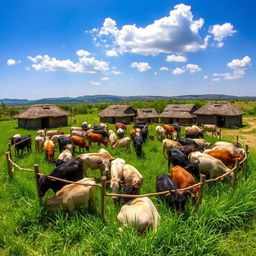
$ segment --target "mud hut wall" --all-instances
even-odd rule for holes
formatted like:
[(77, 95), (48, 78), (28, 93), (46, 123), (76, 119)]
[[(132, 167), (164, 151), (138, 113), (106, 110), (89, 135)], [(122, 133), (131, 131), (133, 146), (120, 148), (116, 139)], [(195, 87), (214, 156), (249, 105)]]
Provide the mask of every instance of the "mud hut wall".
[(232, 128), (234, 126), (241, 126), (242, 124), (242, 116), (226, 116), (225, 119), (225, 127), (228, 128)]
[(40, 119), (18, 119), (18, 126), (19, 128), (30, 129), (40, 129), (41, 127), (41, 123)]
[(217, 116), (215, 115), (197, 115), (197, 118), (196, 119), (197, 125), (210, 124), (217, 124)]
[(67, 116), (64, 116), (60, 117), (49, 117), (49, 128), (52, 128), (61, 127), (59, 126), (63, 127), (68, 125), (68, 120)]

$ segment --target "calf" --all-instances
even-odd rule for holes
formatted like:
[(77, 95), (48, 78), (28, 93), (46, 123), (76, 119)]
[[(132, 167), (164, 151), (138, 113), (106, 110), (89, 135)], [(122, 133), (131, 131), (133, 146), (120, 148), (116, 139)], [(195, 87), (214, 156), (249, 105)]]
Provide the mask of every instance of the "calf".
[[(58, 178), (65, 179), (71, 181), (77, 181), (83, 178), (83, 160), (78, 158), (75, 158), (71, 160), (62, 164), (54, 169), (49, 175), (49, 176), (53, 176)], [(51, 189), (56, 193), (59, 190), (64, 186), (66, 185), (66, 183), (61, 181), (51, 179), (46, 176), (41, 176), (38, 178), (39, 190), (38, 197), (43, 197), (48, 190)]]
[(100, 144), (103, 144), (107, 146), (107, 142), (104, 138), (103, 135), (92, 132), (91, 133), (87, 133), (87, 135), (86, 136), (89, 142), (89, 146), (91, 146), (92, 142), (98, 143), (98, 146), (100, 146)]
[(23, 155), (24, 148), (25, 150), (26, 148), (27, 152), (31, 152), (31, 136), (29, 135), (21, 136), (17, 134), (10, 138), (11, 142), (11, 145), (15, 145), (15, 155), (19, 156), (19, 152), (21, 151), (21, 155)]
[(82, 137), (73, 135), (69, 137), (73, 143), (74, 145), (79, 147), (79, 152), (81, 152), (81, 148), (83, 151), (85, 148), (88, 152), (89, 151), (89, 147), (85, 141), (86, 140)]
[(141, 156), (142, 150), (143, 141), (142, 136), (135, 134), (133, 137), (133, 144), (136, 154), (138, 157)]
[(116, 141), (116, 143), (112, 145), (113, 150), (114, 149), (117, 148), (125, 148), (130, 151), (131, 151), (130, 145), (131, 141), (132, 140), (128, 137), (126, 137), (121, 139), (120, 139)]
[(46, 139), (43, 145), (46, 158), (47, 159), (49, 160), (47, 161), (52, 161), (54, 158), (55, 147), (53, 141), (52, 141), (48, 139)]
[(151, 200), (147, 197), (142, 197), (144, 198), (137, 198), (130, 201), (127, 204), (123, 205), (117, 217), (118, 220), (125, 226), (132, 225), (130, 226), (135, 226), (137, 230), (140, 234), (144, 232), (147, 228), (151, 227), (155, 233), (156, 231), (160, 221), (160, 216), (156, 208)]
[(91, 186), (89, 185), (94, 185), (96, 184), (93, 178), (85, 178), (83, 179), (78, 181), (79, 183), (88, 184), (87, 186), (78, 184), (72, 184), (66, 185), (53, 196), (47, 200), (46, 204), (47, 204), (48, 209), (52, 210), (65, 209), (66, 209), (71, 213), (76, 206), (87, 204), (88, 202), (90, 207), (95, 208), (95, 192), (96, 188), (95, 186)]

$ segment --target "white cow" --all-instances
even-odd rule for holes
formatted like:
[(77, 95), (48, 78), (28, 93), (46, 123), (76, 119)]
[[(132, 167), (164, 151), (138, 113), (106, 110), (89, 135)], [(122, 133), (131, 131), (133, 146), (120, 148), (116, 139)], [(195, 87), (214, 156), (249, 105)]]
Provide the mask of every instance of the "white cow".
[(220, 135), (220, 129), (217, 125), (213, 124), (204, 124), (203, 126), (203, 130), (204, 134), (206, 132), (211, 132), (213, 137), (214, 134), (216, 137)]
[(58, 160), (62, 160), (62, 161), (66, 162), (72, 159), (73, 157), (71, 151), (71, 150), (66, 148), (63, 152), (59, 155)]
[[(155, 233), (160, 222), (160, 216), (156, 208), (151, 200), (147, 197), (143, 197), (141, 198), (137, 198), (130, 201), (127, 204), (123, 205), (117, 217), (120, 223), (121, 223), (125, 226), (131, 225), (132, 226), (136, 226), (137, 229), (140, 234), (144, 232), (147, 228), (151, 227)], [(122, 227), (118, 230), (122, 231)]]
[(115, 144), (116, 140), (117, 142), (117, 137), (114, 131), (113, 130), (109, 130), (108, 135), (109, 133), (109, 140), (111, 145)]
[(117, 148), (125, 148), (130, 151), (131, 151), (131, 147), (130, 146), (131, 142), (131, 138), (127, 137), (123, 137), (125, 138), (122, 138), (116, 141), (116, 143), (110, 146), (114, 149)]
[(155, 130), (156, 132), (156, 136), (157, 136), (159, 140), (161, 140), (166, 137), (166, 133), (164, 128), (161, 126), (156, 126)]
[(163, 153), (165, 157), (167, 156), (166, 151), (169, 149), (176, 147), (182, 147), (182, 146), (179, 142), (172, 140), (168, 139), (164, 139), (163, 141), (162, 139)]
[(92, 178), (85, 178), (83, 179), (78, 181), (79, 183), (88, 184), (90, 185), (88, 186), (75, 184), (70, 184), (65, 186), (49, 199), (48, 199), (46, 204), (50, 210), (66, 209), (71, 213), (76, 206), (83, 205), (87, 203), (88, 203), (90, 207), (95, 208), (95, 193), (96, 187), (94, 186), (89, 186), (91, 185), (95, 185), (96, 184), (94, 179)]
[(42, 152), (45, 139), (45, 137), (40, 136), (36, 136), (35, 139), (35, 148), (37, 152)]
[(125, 164), (123, 168), (123, 180), (125, 184), (134, 185), (141, 185), (143, 181), (143, 177), (137, 169), (131, 165), (127, 164)]
[(198, 144), (198, 145), (204, 147), (205, 148), (209, 148), (211, 145), (212, 144), (208, 142), (204, 139), (200, 139), (196, 138), (198, 139), (190, 139), (194, 141)]
[(37, 135), (43, 137), (47, 136), (46, 135), (45, 130), (41, 129), (37, 131)]
[(212, 148), (213, 150), (224, 149), (228, 150), (231, 154), (235, 155), (236, 154), (240, 154), (245, 155), (245, 150), (242, 148), (238, 148), (233, 144), (229, 142), (220, 141), (215, 143), (213, 148)]

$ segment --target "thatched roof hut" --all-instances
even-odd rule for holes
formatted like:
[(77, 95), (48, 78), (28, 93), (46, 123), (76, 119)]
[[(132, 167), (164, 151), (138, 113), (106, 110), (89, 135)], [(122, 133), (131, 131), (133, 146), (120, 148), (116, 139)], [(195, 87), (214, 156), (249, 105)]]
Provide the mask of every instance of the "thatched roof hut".
[(194, 113), (197, 117), (197, 124), (200, 125), (208, 123), (217, 125), (220, 127), (225, 127), (230, 128), (234, 126), (238, 126), (242, 125), (242, 116), (244, 113), (238, 108), (233, 105), (228, 101), (210, 101), (205, 105), (200, 108), (196, 111)]
[(115, 123), (119, 122), (128, 123), (134, 122), (134, 121), (136, 114), (136, 110), (131, 107), (127, 105), (111, 105), (109, 106), (99, 113), (100, 119), (101, 122), (110, 123)]
[(137, 109), (137, 115), (136, 119), (140, 121), (144, 121), (148, 123), (159, 123), (159, 115), (154, 108), (139, 108), (141, 109)]
[(68, 118), (67, 120), (69, 114), (65, 111), (53, 104), (36, 104), (38, 105), (33, 105), (24, 111), (16, 115), (14, 118), (18, 119), (18, 127), (28, 129), (55, 128), (61, 126), (67, 126), (68, 122)]
[(195, 118), (196, 116), (192, 113), (197, 109), (196, 105), (192, 104), (170, 104), (166, 106), (164, 110), (160, 115), (160, 122), (162, 123), (171, 124), (177, 122), (181, 124), (182, 125), (190, 125), (194, 123), (195, 123)]

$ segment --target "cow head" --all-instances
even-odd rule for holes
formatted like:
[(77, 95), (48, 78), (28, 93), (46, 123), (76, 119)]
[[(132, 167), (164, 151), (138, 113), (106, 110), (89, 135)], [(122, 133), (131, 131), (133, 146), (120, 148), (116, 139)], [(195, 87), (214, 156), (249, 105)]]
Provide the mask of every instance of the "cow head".
[(62, 202), (61, 198), (60, 198), (55, 195), (53, 196), (46, 201), (46, 204), (49, 210), (55, 211), (61, 208), (61, 202)]
[(39, 197), (43, 197), (46, 193), (50, 187), (50, 184), (51, 182), (48, 177), (44, 176), (42, 176), (38, 178), (38, 184), (39, 190), (38, 195)]
[[(110, 185), (110, 186), (112, 193), (118, 193), (118, 192), (120, 188), (120, 184), (118, 184), (122, 181), (115, 179), (117, 180), (111, 180)], [(117, 198), (116, 196), (112, 196), (112, 199), (116, 200)]]
[(175, 193), (174, 207), (178, 214), (180, 214), (184, 212), (185, 208), (186, 201), (188, 196), (190, 196), (191, 192), (189, 191), (184, 191), (186, 192), (179, 193)]
[[(126, 184), (124, 185), (123, 194), (136, 195), (138, 195), (140, 190), (140, 184), (130, 185), (131, 184)], [(131, 200), (133, 198), (125, 198), (121, 197), (119, 201), (120, 201), (121, 204), (124, 204)]]

